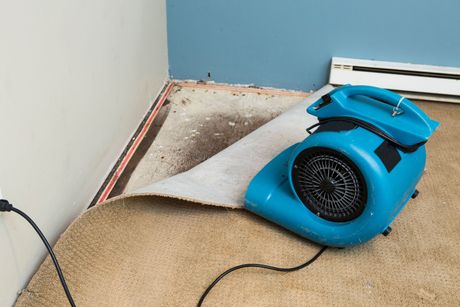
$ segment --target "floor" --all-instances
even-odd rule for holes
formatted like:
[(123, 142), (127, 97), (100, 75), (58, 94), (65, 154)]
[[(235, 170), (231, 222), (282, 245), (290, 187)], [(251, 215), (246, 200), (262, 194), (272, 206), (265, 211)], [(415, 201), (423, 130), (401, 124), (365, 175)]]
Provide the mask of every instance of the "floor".
[(168, 97), (168, 102), (162, 109), (162, 113), (159, 117), (162, 122), (161, 133), (158, 133), (137, 165), (127, 178), (121, 178), (127, 182), (122, 192), (130, 192), (165, 178), (187, 170), (219, 152), (278, 115), (293, 105), (302, 101), (307, 94), (300, 92), (288, 92), (265, 90), (247, 92), (245, 88), (223, 88), (211, 86), (189, 87), (176, 86)]
[[(287, 267), (301, 263), (317, 252), (318, 246), (245, 211), (194, 205), (187, 202), (156, 197), (121, 200), (90, 209), (64, 233), (55, 248), (78, 306), (194, 306), (207, 285), (220, 273), (233, 265), (249, 262), (258, 262)], [(366, 244), (354, 248), (328, 251), (308, 269), (289, 274), (280, 274), (252, 269), (236, 272), (228, 277), (211, 292), (204, 305), (211, 306), (316, 306), (320, 305), (357, 306), (419, 305), (460, 306), (460, 260), (460, 212), (457, 204), (460, 197), (460, 138), (460, 105), (423, 102), (419, 105), (432, 117), (440, 121), (442, 125), (428, 144), (428, 157), (425, 175), (419, 185), (420, 196), (410, 203), (394, 223), (390, 237), (380, 237)], [(298, 96), (269, 95), (211, 88), (176, 87), (170, 97), (163, 126), (127, 182), (125, 191), (132, 191), (142, 186), (191, 168), (247, 134), (303, 98)], [(18, 300), (17, 306), (66, 306), (66, 300), (49, 259), (47, 258)]]

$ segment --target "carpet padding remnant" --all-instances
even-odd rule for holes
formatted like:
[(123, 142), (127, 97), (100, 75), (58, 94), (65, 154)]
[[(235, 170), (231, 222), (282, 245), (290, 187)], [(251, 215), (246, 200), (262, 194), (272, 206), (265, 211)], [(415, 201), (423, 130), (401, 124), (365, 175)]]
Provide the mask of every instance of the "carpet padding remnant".
[[(220, 197), (219, 190), (204, 196), (206, 205), (200, 205), (199, 195), (188, 191), (180, 197), (184, 199), (192, 198), (193, 202), (175, 199), (171, 189), (162, 197), (139, 193), (135, 196), (122, 196), (87, 211), (69, 227), (56, 244), (55, 249), (72, 293), (78, 306), (194, 306), (205, 289), (219, 274), (234, 265), (251, 262), (286, 267), (302, 264), (319, 250), (318, 246), (254, 215), (238, 208), (241, 196), (239, 190), (245, 187), (243, 183), (230, 195), (222, 194), (227, 200), (219, 206), (209, 206)], [(280, 273), (255, 269), (242, 270), (232, 273), (216, 286), (206, 299), (205, 306), (460, 306), (460, 211), (457, 206), (460, 195), (460, 105), (424, 102), (419, 104), (429, 116), (441, 122), (441, 126), (427, 144), (427, 164), (425, 173), (418, 187), (420, 195), (409, 203), (392, 225), (394, 231), (387, 237), (380, 236), (361, 246), (339, 250), (330, 248), (314, 264), (303, 270), (291, 273)], [(196, 164), (216, 153), (211, 146), (193, 146), (193, 152), (177, 150), (174, 144), (167, 141), (167, 131), (181, 125), (166, 122), (152, 146), (171, 147), (155, 156), (156, 161), (168, 160), (166, 168), (161, 168), (161, 162), (152, 166), (149, 173), (154, 174), (143, 185), (150, 184), (189, 169), (192, 186), (206, 173), (204, 169), (195, 170), (194, 165), (174, 162), (187, 160), (181, 153), (196, 154)], [(48, 256), (18, 299), (16, 306), (67, 306), (67, 301), (51, 262)], [(263, 127), (201, 164), (213, 167), (226, 159), (226, 154), (239, 157), (238, 146), (249, 146), (258, 139), (266, 137)], [(213, 141), (212, 136), (216, 133), (231, 135), (234, 128), (232, 115), (239, 114), (240, 105), (215, 118), (226, 123), (229, 130), (208, 134), (199, 141), (200, 135), (193, 131), (198, 145)], [(228, 169), (216, 169), (218, 175), (210, 180), (203, 178), (203, 187), (212, 187)], [(248, 155), (258, 167), (266, 158), (263, 152)], [(176, 92), (171, 98), (172, 104), (171, 111), (181, 112)], [(303, 130), (309, 121), (303, 105), (298, 108), (306, 120), (298, 129)], [(141, 176), (127, 186), (135, 190), (145, 178)], [(254, 128), (276, 116), (275, 112), (255, 124)], [(235, 104), (246, 100), (242, 97), (235, 97)], [(269, 123), (268, 127), (281, 118), (285, 113)], [(179, 180), (186, 182), (184, 175), (178, 175)], [(197, 111), (195, 121), (199, 123), (200, 119)], [(270, 136), (274, 141), (281, 135)], [(277, 142), (280, 146), (290, 140)], [(223, 186), (233, 183), (231, 178)], [(187, 127), (192, 130), (200, 130), (193, 126)], [(222, 123), (213, 123), (217, 128)], [(301, 136), (295, 132), (293, 138)]]

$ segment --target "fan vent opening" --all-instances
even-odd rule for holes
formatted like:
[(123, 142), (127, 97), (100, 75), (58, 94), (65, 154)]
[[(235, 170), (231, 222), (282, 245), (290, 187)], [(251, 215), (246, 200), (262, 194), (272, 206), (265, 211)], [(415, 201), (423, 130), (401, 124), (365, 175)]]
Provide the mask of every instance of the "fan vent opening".
[(352, 220), (356, 218), (363, 212), (367, 199), (367, 187), (362, 174), (355, 164), (348, 158), (337, 151), (321, 147), (313, 147), (305, 150), (300, 153), (295, 160), (292, 171), (292, 176), (294, 188), (298, 196), (306, 207), (318, 216), (327, 220), (337, 222), (344, 222)]

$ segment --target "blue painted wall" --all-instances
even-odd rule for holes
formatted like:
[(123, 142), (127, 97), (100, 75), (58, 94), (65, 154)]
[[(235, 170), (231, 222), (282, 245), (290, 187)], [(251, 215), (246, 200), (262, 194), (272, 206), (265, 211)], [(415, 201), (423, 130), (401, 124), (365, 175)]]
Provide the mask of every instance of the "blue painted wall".
[(318, 88), (327, 82), (331, 56), (337, 56), (451, 66), (460, 66), (460, 0), (391, 0), (381, 1), (359, 0), (284, 0), (167, 0), (167, 6), (170, 74), (175, 79), (207, 79), (207, 73), (211, 71), (211, 79), (220, 82), (254, 84), (282, 88), (308, 90)]

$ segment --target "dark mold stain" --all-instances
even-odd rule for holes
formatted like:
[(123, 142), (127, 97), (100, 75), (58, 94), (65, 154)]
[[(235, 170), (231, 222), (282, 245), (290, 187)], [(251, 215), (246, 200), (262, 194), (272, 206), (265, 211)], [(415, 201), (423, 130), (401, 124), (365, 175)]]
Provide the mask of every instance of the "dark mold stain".
[(184, 106), (186, 106), (190, 104), (191, 102), (191, 100), (187, 98), (185, 98), (181, 100), (181, 104)]
[[(194, 123), (184, 129), (195, 129), (200, 133), (188, 139), (189, 143), (188, 146), (184, 146), (179, 155), (181, 156), (178, 160), (176, 165), (175, 172), (180, 173), (188, 170), (223, 150), (269, 121), (279, 114), (267, 114), (265, 116), (259, 115), (255, 115), (251, 117), (245, 117), (238, 114), (233, 115), (229, 114), (204, 114), (202, 119), (196, 119), (190, 122)], [(204, 120), (207, 116), (211, 120)], [(199, 127), (200, 123), (204, 126)]]

